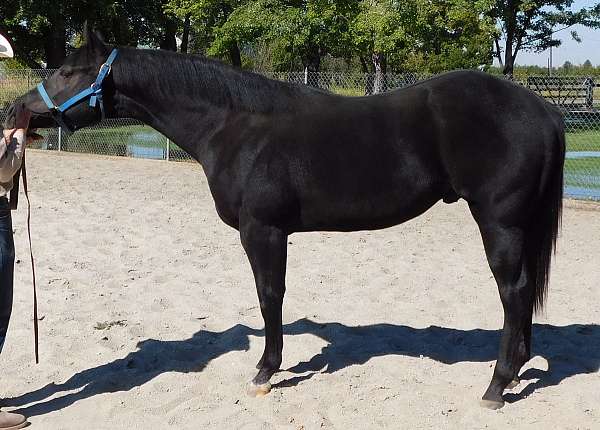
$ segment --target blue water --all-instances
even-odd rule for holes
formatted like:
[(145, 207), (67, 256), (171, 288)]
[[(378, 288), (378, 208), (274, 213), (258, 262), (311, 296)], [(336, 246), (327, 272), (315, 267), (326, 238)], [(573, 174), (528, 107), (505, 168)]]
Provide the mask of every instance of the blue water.
[(166, 159), (166, 148), (154, 147), (149, 147), (132, 144), (127, 144), (127, 156), (136, 158), (159, 159)]
[[(127, 144), (127, 155), (131, 157), (153, 159), (166, 159), (166, 142), (164, 137), (158, 133), (148, 130), (150, 131), (140, 131), (131, 136)], [(149, 143), (155, 146), (148, 146)]]
[(570, 197), (576, 198), (596, 200), (600, 200), (600, 189), (588, 188), (565, 185), (564, 192), (565, 196)]
[(570, 159), (591, 158), (600, 158), (600, 151), (567, 151), (565, 155), (565, 158)]

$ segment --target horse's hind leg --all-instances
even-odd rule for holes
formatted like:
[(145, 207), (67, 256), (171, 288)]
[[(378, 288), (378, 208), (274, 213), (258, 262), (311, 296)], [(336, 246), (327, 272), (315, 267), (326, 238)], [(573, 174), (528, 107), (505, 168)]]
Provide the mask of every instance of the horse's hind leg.
[(267, 394), (271, 387), (269, 381), (272, 375), (278, 371), (282, 360), (283, 337), (282, 332), (282, 306), (285, 290), (285, 280), (287, 253), (287, 234), (277, 228), (263, 225), (249, 216), (241, 220), (240, 227), (241, 240), (253, 270), (261, 311), (265, 324), (265, 348), (261, 359), (258, 364), (259, 372), (253, 380), (249, 389), (249, 394), (254, 396)]
[(488, 261), (497, 283), (504, 311), (504, 324), (501, 337), (498, 359), (496, 364), (491, 382), (482, 399), (482, 406), (494, 409), (504, 406), (503, 392), (512, 382), (517, 380), (519, 370), (530, 358), (531, 331), (534, 291), (533, 277), (528, 267), (527, 255), (525, 251), (526, 239), (526, 232), (524, 228), (516, 226), (507, 226), (495, 220), (495, 216), (487, 216), (471, 208), (478, 223), (481, 232)]

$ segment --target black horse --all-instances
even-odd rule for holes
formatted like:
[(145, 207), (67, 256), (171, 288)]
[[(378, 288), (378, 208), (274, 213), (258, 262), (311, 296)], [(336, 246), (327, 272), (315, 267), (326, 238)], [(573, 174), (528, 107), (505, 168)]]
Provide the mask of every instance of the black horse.
[[(504, 324), (497, 363), (483, 403), (495, 409), (503, 405), (503, 390), (518, 377), (521, 366), (530, 359), (532, 314), (544, 304), (549, 268), (561, 217), (565, 143), (562, 117), (552, 106), (528, 90), (510, 82), (475, 71), (455, 71), (399, 90), (370, 97), (342, 97), (304, 86), (275, 81), (204, 58), (161, 51), (121, 48), (103, 84), (103, 116), (139, 119), (170, 138), (203, 165), (220, 219), (238, 230), (254, 274), (266, 335), (265, 347), (252, 388), (254, 395), (270, 391), (269, 379), (280, 368), (282, 348), (282, 304), (284, 296), (288, 234), (318, 230), (347, 231), (387, 228), (418, 216), (442, 198), (447, 204), (465, 198), (479, 227), (490, 266), (497, 282), (504, 311)], [(61, 103), (90, 86), (112, 50), (93, 32), (87, 32), (87, 44), (69, 56), (63, 66), (44, 83), (51, 100)], [(17, 100), (4, 126), (11, 128), (17, 107), (25, 107), (33, 112), (30, 128), (54, 126), (57, 118), (79, 128), (97, 123), (102, 116), (98, 104), (79, 103), (59, 117), (53, 116), (37, 90), (32, 90)]]

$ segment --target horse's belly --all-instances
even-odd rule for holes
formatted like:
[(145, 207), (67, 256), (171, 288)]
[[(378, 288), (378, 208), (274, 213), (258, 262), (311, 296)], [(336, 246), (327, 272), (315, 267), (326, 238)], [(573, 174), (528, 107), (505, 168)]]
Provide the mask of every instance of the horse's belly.
[(423, 213), (444, 196), (437, 186), (423, 184), (410, 187), (404, 190), (398, 189), (385, 193), (375, 191), (368, 194), (356, 194), (349, 192), (340, 192), (327, 198), (310, 201), (302, 201), (300, 207), (301, 212), (299, 230), (307, 231), (314, 230), (341, 231), (372, 230), (390, 227), (402, 223)]

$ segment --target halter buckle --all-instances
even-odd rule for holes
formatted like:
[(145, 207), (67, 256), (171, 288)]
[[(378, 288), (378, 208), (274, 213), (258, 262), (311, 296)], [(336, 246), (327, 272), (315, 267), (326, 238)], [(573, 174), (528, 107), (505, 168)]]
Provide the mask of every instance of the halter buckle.
[(112, 65), (105, 62), (105, 63), (102, 64), (99, 69), (98, 74), (102, 73), (103, 68), (108, 67), (108, 70), (105, 75), (106, 76), (111, 73), (112, 69)]

